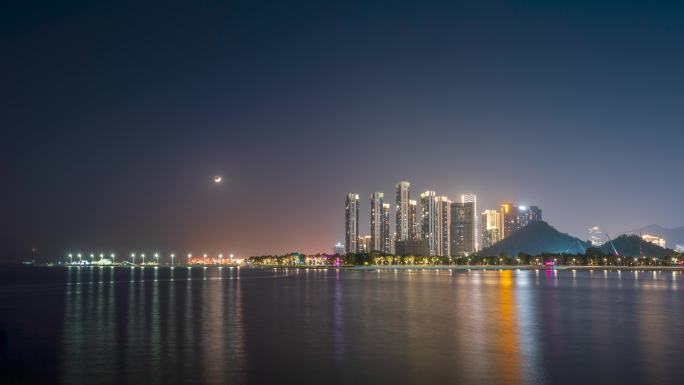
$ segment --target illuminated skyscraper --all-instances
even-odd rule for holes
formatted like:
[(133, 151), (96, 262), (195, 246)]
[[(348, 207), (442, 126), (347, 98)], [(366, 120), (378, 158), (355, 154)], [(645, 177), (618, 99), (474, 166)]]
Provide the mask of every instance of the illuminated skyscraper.
[(409, 239), (414, 240), (420, 238), (419, 223), (417, 213), (417, 201), (413, 200), (409, 200), (409, 210), (408, 221), (409, 235)]
[(475, 251), (475, 243), (474, 202), (457, 202), (451, 204), (450, 247), (451, 245), (450, 256), (460, 256), (467, 255)]
[(450, 247), (450, 206), (451, 202), (446, 196), (436, 196), (435, 191), (427, 191), (421, 194), (421, 238), (427, 241), (430, 255), (448, 256)]
[(421, 235), (422, 239), (427, 240), (429, 255), (436, 255), (436, 239), (435, 241), (437, 224), (436, 203), (436, 195), (434, 191), (426, 191), (421, 194)]
[(483, 248), (489, 247), (501, 240), (501, 220), (499, 211), (495, 210), (485, 210), (482, 214), (482, 219), (481, 223)]
[(515, 206), (516, 214), (516, 230), (518, 230), (528, 225), (530, 221), (529, 222), (528, 208), (525, 206)]
[(501, 240), (507, 237), (517, 230), (518, 226), (517, 209), (512, 203), (508, 202), (501, 203), (500, 218), (501, 222), (500, 226), (501, 232)]
[(472, 193), (466, 193), (461, 195), (461, 203), (472, 203), (473, 210), (472, 213), (473, 221), (472, 219), (473, 227), (473, 251), (478, 251), (481, 247), (480, 234), (479, 217), (477, 209), (477, 198), (476, 194)]
[(384, 193), (379, 192), (375, 192), (371, 195), (370, 210), (370, 227), (371, 243), (370, 245), (371, 251), (380, 251), (384, 248), (383, 231), (383, 225), (384, 217), (383, 213), (384, 197)]
[(451, 211), (450, 207), (452, 202), (445, 196), (438, 196), (435, 201), (436, 203), (437, 224), (435, 225), (436, 237), (435, 235), (436, 245), (436, 255), (441, 256), (450, 256), (450, 235)]
[(451, 214), (450, 237), (450, 256), (457, 256), (464, 255), (465, 229), (464, 231), (465, 223), (465, 211), (464, 204), (460, 202), (451, 203)]
[(400, 240), (405, 240), (410, 238), (410, 210), (409, 206), (410, 196), (410, 182), (402, 181), (396, 184), (396, 226), (397, 238)]
[(391, 205), (385, 202), (382, 207), (382, 215), (381, 238), (382, 242), (380, 250), (384, 253), (391, 253), (391, 244), (390, 221)]
[(394, 233), (392, 233), (390, 240), (390, 247), (388, 253), (394, 255), (396, 254), (396, 248), (397, 236), (396, 232)]
[(529, 206), (528, 211), (528, 217), (529, 223), (541, 221), (543, 220), (542, 215), (542, 210), (537, 206)]
[(542, 213), (541, 209), (537, 206), (528, 206), (530, 207), (522, 206), (516, 206), (517, 217), (517, 221), (516, 230), (518, 230), (530, 224), (530, 223), (537, 222), (542, 220)]
[(354, 193), (349, 193), (346, 198), (345, 205), (346, 203), (345, 216), (345, 251), (351, 253), (358, 253), (359, 219), (359, 195)]

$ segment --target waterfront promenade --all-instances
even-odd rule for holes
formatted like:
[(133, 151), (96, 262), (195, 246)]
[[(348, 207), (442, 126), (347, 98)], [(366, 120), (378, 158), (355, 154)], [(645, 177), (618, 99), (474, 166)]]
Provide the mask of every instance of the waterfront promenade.
[(164, 264), (156, 265), (80, 265), (46, 264), (36, 264), (32, 266), (39, 267), (104, 268), (143, 268), (147, 269), (162, 268), (173, 268), (178, 269), (182, 268), (195, 269), (203, 268), (250, 269), (335, 269), (369, 271), (379, 270), (388, 271), (417, 271), (434, 270), (439, 271), (460, 270), (562, 270), (601, 271), (605, 270), (614, 271), (684, 271), (684, 265), (666, 266), (645, 265), (641, 266), (599, 265), (561, 265), (551, 266), (529, 265), (375, 265), (353, 266), (301, 265), (258, 265), (252, 264), (238, 265), (202, 265), (198, 264), (168, 265)]

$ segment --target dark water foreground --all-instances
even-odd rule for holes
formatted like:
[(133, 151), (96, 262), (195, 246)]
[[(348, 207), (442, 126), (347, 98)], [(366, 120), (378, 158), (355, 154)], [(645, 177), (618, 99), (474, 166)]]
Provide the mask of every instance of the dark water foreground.
[(189, 268), (69, 268), (1, 267), (0, 272), (0, 375), (3, 383), (37, 383), (96, 384), (100, 383), (337, 384), (678, 384), (684, 383), (684, 277), (681, 272), (525, 271), (408, 271), (300, 270)]

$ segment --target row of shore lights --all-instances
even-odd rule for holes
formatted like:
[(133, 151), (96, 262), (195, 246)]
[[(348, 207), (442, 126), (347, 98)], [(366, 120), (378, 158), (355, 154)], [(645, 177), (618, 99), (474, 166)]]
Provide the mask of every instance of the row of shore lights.
[[(135, 264), (136, 253), (131, 253), (131, 262)], [(138, 254), (142, 260), (142, 264), (146, 263), (145, 262), (145, 253)], [(174, 264), (175, 253), (170, 253), (171, 264)], [(159, 253), (154, 253), (153, 255), (157, 263), (159, 263)], [(68, 256), (70, 263), (74, 261), (73, 260), (74, 254), (69, 253)], [(76, 256), (80, 262), (84, 256), (79, 252)], [(95, 254), (89, 254), (91, 261), (95, 261)], [(111, 252), (110, 257), (112, 262), (114, 262), (115, 254)], [(101, 261), (105, 256), (105, 253), (100, 253), (99, 257)], [(187, 253), (188, 262), (192, 257), (192, 253)], [(223, 259), (223, 254), (219, 254), (218, 257), (219, 259)], [(234, 254), (229, 254), (230, 259), (234, 259)], [(203, 254), (203, 258), (207, 258), (209, 254)]]

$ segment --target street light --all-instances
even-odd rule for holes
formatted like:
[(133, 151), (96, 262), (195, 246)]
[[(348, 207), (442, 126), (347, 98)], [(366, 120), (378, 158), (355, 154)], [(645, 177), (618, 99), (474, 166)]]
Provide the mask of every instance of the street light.
[(100, 260), (101, 262), (104, 256), (103, 252), (102, 254), (101, 252), (99, 256), (100, 258)]
[(91, 253), (90, 255), (91, 261), (92, 262), (94, 262), (94, 254)]
[(73, 256), (70, 252), (70, 254), (68, 254), (69, 262), (70, 264), (73, 263)]
[(79, 262), (80, 263), (82, 259), (82, 255), (83, 254), (79, 253), (77, 255)]
[(189, 252), (187, 256), (188, 260), (188, 264), (191, 262), (192, 254), (190, 253)]
[(133, 264), (135, 264), (135, 255), (136, 257), (135, 253), (131, 253), (131, 259)]
[(114, 263), (115, 255), (114, 253), (111, 253), (110, 256), (112, 263)]
[(145, 255), (143, 252), (141, 255), (142, 261), (142, 265), (146, 264), (145, 263)]
[(174, 260), (175, 254), (173, 253), (170, 254), (171, 260), (171, 265), (175, 264), (174, 263)]
[(156, 263), (159, 264), (159, 254), (157, 253), (155, 253), (154, 256), (156, 259)]

